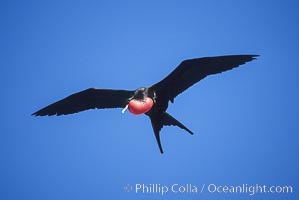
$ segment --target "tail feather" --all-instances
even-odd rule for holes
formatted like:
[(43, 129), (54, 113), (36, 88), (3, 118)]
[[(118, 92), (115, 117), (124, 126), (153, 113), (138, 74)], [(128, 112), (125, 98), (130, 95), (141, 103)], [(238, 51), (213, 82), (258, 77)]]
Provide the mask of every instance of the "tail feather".
[(180, 127), (180, 128), (185, 130), (191, 134), (192, 136), (193, 134), (194, 133), (185, 126), (173, 117), (166, 112), (164, 112), (162, 116), (163, 118), (162, 123), (163, 121), (163, 125), (168, 126), (176, 126)]
[(163, 149), (161, 144), (160, 135), (160, 131), (163, 127), (164, 126), (177, 126), (191, 134), (193, 134), (193, 132), (173, 117), (166, 112), (158, 112), (153, 114), (153, 113), (147, 115), (150, 117), (156, 140), (159, 147), (161, 153), (163, 153)]

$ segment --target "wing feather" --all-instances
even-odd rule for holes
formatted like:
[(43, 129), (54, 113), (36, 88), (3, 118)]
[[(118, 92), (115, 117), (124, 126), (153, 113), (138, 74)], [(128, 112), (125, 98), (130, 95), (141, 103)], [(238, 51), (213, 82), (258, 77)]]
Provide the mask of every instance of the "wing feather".
[(178, 95), (190, 87), (194, 84), (206, 77), (206, 76), (219, 73), (235, 68), (239, 66), (255, 59), (259, 55), (228, 55), (230, 56), (207, 57), (185, 60), (173, 71), (169, 75), (159, 82), (153, 85), (152, 88), (156, 93), (158, 97), (161, 96), (171, 101)]
[(130, 97), (132, 97), (135, 91), (120, 90), (100, 89), (90, 88), (85, 90), (71, 95), (63, 99), (43, 108), (36, 112), (31, 115), (39, 116), (64, 115), (71, 114), (90, 109), (96, 109), (96, 108), (100, 109), (107, 108), (121, 108), (126, 106)]

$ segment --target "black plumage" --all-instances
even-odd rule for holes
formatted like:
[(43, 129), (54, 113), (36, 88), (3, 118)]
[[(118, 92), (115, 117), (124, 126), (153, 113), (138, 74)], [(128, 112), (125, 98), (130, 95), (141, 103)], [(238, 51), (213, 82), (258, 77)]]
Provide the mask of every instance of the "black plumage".
[(259, 55), (231, 55), (226, 56), (208, 57), (184, 60), (179, 66), (161, 81), (149, 87), (143, 87), (134, 91), (122, 90), (98, 89), (92, 88), (73, 94), (42, 109), (32, 114), (36, 116), (67, 115), (90, 109), (117, 108), (125, 108), (132, 99), (142, 99), (146, 97), (153, 99), (154, 103), (151, 109), (145, 113), (150, 119), (161, 154), (163, 151), (160, 139), (160, 132), (163, 126), (177, 126), (191, 134), (194, 134), (188, 128), (166, 112), (169, 101), (173, 103), (175, 97), (202, 79), (209, 75), (220, 73), (237, 67), (247, 62), (254, 60)]

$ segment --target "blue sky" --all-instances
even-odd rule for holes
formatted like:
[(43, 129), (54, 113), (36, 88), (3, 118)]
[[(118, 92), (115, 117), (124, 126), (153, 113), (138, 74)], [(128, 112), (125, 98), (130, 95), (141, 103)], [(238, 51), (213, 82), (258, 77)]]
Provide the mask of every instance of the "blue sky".
[[(202, 1), (29, 1), (0, 1), (0, 57), (1, 83), (0, 184), (0, 199), (11, 200), (109, 199), (198, 199), (202, 198), (217, 199), (298, 199), (299, 174), (298, 153), (299, 131), (298, 124), (299, 102), (298, 87), (299, 63), (298, 59), (299, 45), (298, 12), (299, 6), (297, 1), (267, 1), (208, 0)], [(165, 153), (160, 155), (148, 117), (144, 116), (134, 116), (129, 113), (121, 114), (121, 109), (87, 111), (78, 114), (58, 117), (31, 117), (31, 113), (68, 95), (90, 87), (121, 89), (132, 89), (153, 84), (168, 74), (184, 59), (229, 54), (261, 54), (257, 60), (225, 73), (208, 77), (175, 99), (175, 104), (171, 104), (168, 111), (194, 132), (193, 136), (175, 127), (163, 127), (161, 138)], [(294, 189), (293, 194), (259, 194), (252, 196), (245, 194), (218, 194), (206, 192), (194, 194), (145, 194), (123, 191), (125, 184), (139, 184), (159, 184), (169, 186), (175, 183), (182, 185), (191, 184), (199, 187), (211, 184), (226, 185), (257, 184), (271, 186), (291, 185)]]

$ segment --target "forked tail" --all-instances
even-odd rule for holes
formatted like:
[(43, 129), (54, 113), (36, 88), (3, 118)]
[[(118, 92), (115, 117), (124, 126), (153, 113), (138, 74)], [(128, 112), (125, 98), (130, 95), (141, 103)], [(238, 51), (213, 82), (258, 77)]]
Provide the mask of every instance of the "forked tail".
[(193, 134), (193, 132), (173, 117), (166, 112), (154, 112), (156, 113), (151, 113), (147, 115), (150, 117), (152, 125), (156, 139), (157, 142), (161, 153), (163, 153), (163, 149), (161, 144), (160, 135), (160, 131), (163, 127), (164, 126), (177, 126), (187, 131), (188, 133)]

